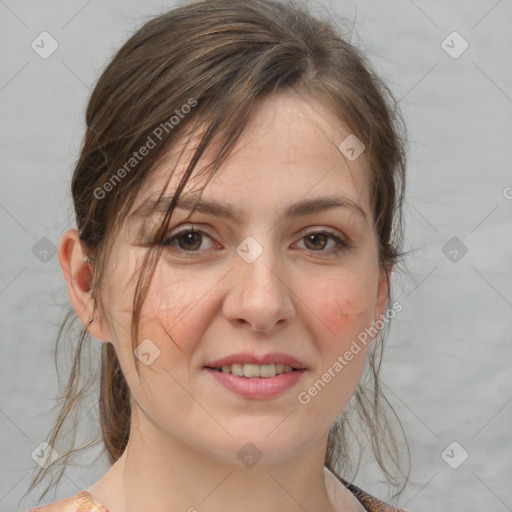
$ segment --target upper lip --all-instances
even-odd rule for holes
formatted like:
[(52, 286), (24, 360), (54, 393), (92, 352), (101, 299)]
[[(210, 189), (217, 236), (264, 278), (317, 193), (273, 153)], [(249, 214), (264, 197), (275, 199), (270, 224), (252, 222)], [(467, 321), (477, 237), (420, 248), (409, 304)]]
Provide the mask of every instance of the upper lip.
[(240, 354), (235, 354), (207, 363), (204, 367), (217, 368), (222, 368), (222, 366), (229, 366), (233, 364), (256, 364), (260, 365), (277, 364), (281, 364), (288, 365), (295, 369), (306, 369), (306, 366), (299, 360), (291, 356), (281, 353), (270, 353), (258, 356), (258, 355), (247, 353), (238, 353)]

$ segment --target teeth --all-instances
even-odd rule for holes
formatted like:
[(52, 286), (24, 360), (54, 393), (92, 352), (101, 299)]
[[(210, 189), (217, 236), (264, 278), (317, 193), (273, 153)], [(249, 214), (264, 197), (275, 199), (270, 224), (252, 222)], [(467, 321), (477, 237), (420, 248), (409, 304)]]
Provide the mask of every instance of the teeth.
[[(244, 364), (243, 369), (243, 376), (249, 378), (260, 377), (260, 369), (259, 365), (253, 364)], [(267, 367), (270, 365), (266, 365)]]
[(234, 364), (232, 365), (226, 365), (221, 368), (222, 373), (230, 373), (236, 376), (250, 378), (262, 377), (265, 378), (273, 377), (276, 375), (293, 371), (293, 369), (290, 365), (276, 364), (261, 365), (253, 364)]
[(243, 365), (239, 364), (233, 364), (231, 368), (231, 373), (237, 376), (241, 376), (240, 377), (244, 376)]
[[(254, 365), (255, 369), (256, 367), (256, 372), (259, 372), (259, 376), (265, 378), (270, 377), (274, 377), (277, 373), (275, 364), (272, 364), (268, 365), (261, 365), (263, 366)], [(244, 370), (244, 374), (245, 376), (245, 372)]]

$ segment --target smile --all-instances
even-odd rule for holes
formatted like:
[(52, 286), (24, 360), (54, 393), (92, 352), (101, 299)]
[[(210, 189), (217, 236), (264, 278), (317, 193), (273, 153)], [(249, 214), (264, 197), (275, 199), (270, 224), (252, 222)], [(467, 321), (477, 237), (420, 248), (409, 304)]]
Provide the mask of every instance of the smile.
[(270, 378), (287, 372), (297, 371), (289, 365), (281, 364), (268, 364), (262, 365), (248, 363), (244, 364), (239, 364), (225, 365), (220, 368), (211, 368), (223, 373), (228, 373), (238, 377), (255, 378)]
[[(274, 376), (264, 377), (260, 376), (245, 376), (245, 368), (249, 366), (248, 374), (253, 375), (257, 372), (260, 373), (261, 369), (259, 365), (247, 364), (249, 365), (232, 365), (231, 368), (238, 366), (242, 367), (244, 372), (244, 376), (238, 376), (232, 373), (216, 368), (205, 367), (204, 369), (213, 378), (216, 383), (221, 384), (223, 388), (236, 395), (249, 399), (260, 400), (276, 398), (297, 385), (302, 378), (306, 371), (305, 369), (292, 369), (288, 371), (284, 371), (284, 366), (282, 373), (275, 373)], [(264, 367), (275, 365), (261, 365)], [(271, 371), (276, 371), (272, 367)]]

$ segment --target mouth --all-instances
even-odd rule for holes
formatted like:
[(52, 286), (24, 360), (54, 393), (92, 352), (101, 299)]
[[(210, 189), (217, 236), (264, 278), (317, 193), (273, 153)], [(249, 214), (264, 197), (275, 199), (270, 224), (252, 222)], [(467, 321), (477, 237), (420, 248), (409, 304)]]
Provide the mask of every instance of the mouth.
[(225, 365), (218, 367), (205, 366), (205, 368), (219, 372), (245, 378), (272, 378), (282, 374), (304, 370), (303, 369), (295, 368), (287, 364), (275, 363), (261, 365), (249, 363), (235, 363), (237, 364)]
[(214, 385), (220, 384), (223, 389), (240, 397), (253, 400), (260, 400), (271, 399), (283, 395), (297, 385), (306, 373), (307, 368), (301, 361), (290, 355), (276, 352), (259, 355), (248, 352), (235, 354), (213, 361), (208, 362), (203, 368), (213, 379)]
[(282, 363), (261, 365), (250, 363), (235, 363), (230, 365), (216, 366), (205, 366), (204, 369), (210, 376), (215, 384), (219, 384), (222, 389), (226, 390), (232, 395), (251, 400), (268, 400), (273, 399), (285, 394), (299, 383), (306, 372), (305, 368), (300, 369)]

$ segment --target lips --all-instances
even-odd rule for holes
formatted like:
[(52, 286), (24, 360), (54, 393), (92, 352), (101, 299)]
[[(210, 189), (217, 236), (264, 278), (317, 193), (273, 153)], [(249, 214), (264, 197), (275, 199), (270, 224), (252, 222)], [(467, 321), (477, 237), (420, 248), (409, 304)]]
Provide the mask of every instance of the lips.
[[(258, 355), (247, 353), (239, 353), (208, 362), (203, 369), (218, 383), (231, 392), (246, 399), (257, 400), (266, 400), (279, 397), (298, 384), (306, 373), (307, 368), (303, 362), (292, 356), (281, 353), (270, 353), (262, 355)], [(258, 367), (265, 375), (256, 376), (255, 372)], [(278, 368), (282, 369), (284, 373), (275, 373)], [(240, 375), (240, 368), (243, 368), (243, 376)], [(249, 375), (245, 375), (247, 369)], [(234, 370), (235, 374), (230, 372)]]
[(263, 365), (278, 364), (287, 365), (291, 367), (295, 370), (303, 370), (307, 369), (305, 364), (293, 356), (281, 353), (270, 353), (260, 356), (248, 353), (239, 353), (209, 362), (204, 366), (207, 368), (216, 369), (220, 369), (224, 366), (230, 366), (234, 364), (238, 364), (242, 365), (247, 364)]
[(251, 378), (241, 377), (228, 373), (220, 372), (211, 368), (205, 368), (204, 370), (213, 380), (229, 392), (245, 399), (256, 400), (266, 400), (273, 399), (285, 394), (299, 383), (307, 370), (297, 370), (284, 373), (267, 378)]

